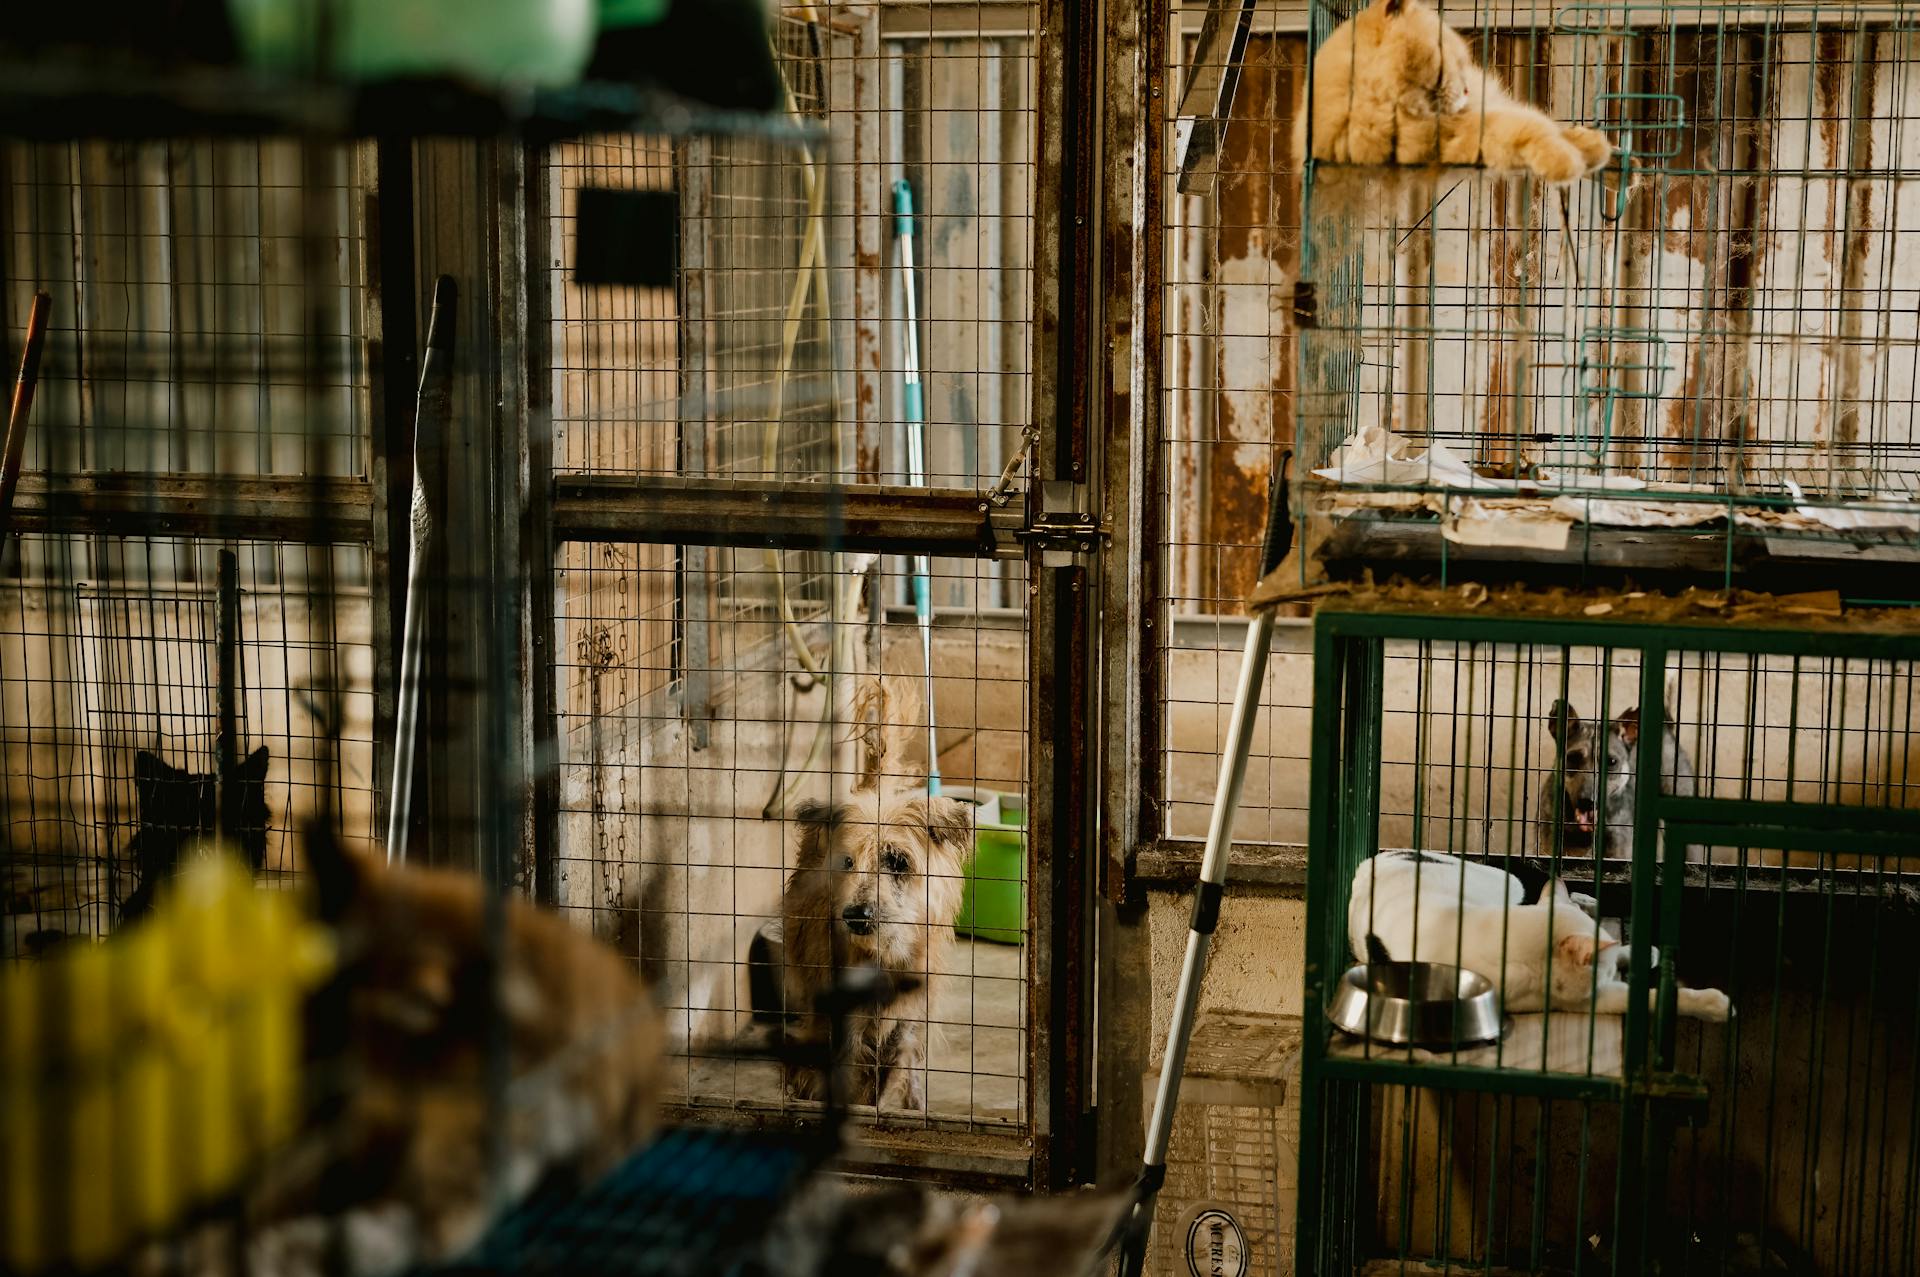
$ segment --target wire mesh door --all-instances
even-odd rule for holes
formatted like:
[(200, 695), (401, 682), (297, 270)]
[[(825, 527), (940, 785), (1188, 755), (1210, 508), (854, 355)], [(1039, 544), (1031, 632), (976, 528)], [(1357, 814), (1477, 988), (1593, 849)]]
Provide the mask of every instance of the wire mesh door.
[[(1905, 926), (1914, 871), (1906, 725), (1913, 712), (1913, 633), (1812, 635), (1783, 630), (1458, 618), (1445, 622), (1378, 614), (1321, 616), (1316, 714), (1327, 797), (1316, 806), (1310, 917), (1302, 1178), (1303, 1264), (1315, 1271), (1391, 1271), (1431, 1262), (1527, 1271), (1900, 1272), (1919, 1262), (1911, 1197), (1914, 982), (1883, 939)], [(1412, 958), (1494, 975), (1507, 1014), (1496, 1037), (1400, 1046), (1334, 1031), (1323, 1018), (1365, 962)], [(1510, 892), (1491, 904), (1478, 893), (1488, 877)]]
[[(1378, 155), (1359, 139), (1373, 118), (1342, 105), (1352, 70), (1382, 46), (1356, 5), (1314, 5), (1325, 46), (1313, 63), (1316, 153), (1307, 164), (1301, 386), (1336, 411), (1303, 412), (1298, 496), (1330, 562), (1391, 558), (1456, 573), (1488, 561), (1573, 563), (1655, 579), (1834, 582), (1873, 598), (1874, 564), (1906, 561), (1914, 537), (1911, 336), (1905, 329), (1913, 235), (1898, 213), (1909, 181), (1913, 22), (1899, 6), (1739, 6), (1596, 2), (1550, 7), (1418, 6), (1393, 30), (1447, 51), (1448, 74), (1493, 105), (1442, 115), (1445, 145), (1416, 156), (1418, 132)], [(1577, 173), (1506, 145), (1524, 126), (1607, 150), (1606, 162)]]
[[(293, 870), (292, 833), (324, 797), (323, 769), (338, 764), (349, 833), (370, 837), (375, 803), (368, 329), (372, 304), (365, 218), (369, 153), (269, 139), (129, 143), (7, 144), (0, 152), (7, 315), (25, 316), (36, 289), (51, 296), (44, 364), (8, 538), (0, 547), (0, 730), (7, 758), (4, 813), (8, 907), (0, 956), (10, 959), (109, 933), (168, 867), (152, 847), (208, 832), (195, 793), (220, 769), (222, 722), (234, 725), (232, 764), (243, 769), (254, 826), (247, 854), (271, 877)], [(221, 704), (218, 675), (225, 604), (231, 603), (232, 703)], [(306, 248), (310, 235), (331, 245), (320, 271)]]
[[(557, 542), (553, 576), (554, 724), (559, 760), (553, 902), (639, 961), (658, 981), (676, 1042), (675, 1098), (705, 1120), (816, 1112), (808, 1079), (734, 1057), (735, 1042), (784, 1031), (825, 970), (820, 939), (846, 910), (871, 912), (852, 943), (926, 982), (889, 1028), (904, 1066), (871, 1068), (855, 1095), (872, 1121), (971, 1135), (1011, 1168), (1033, 1123), (1033, 926), (1030, 649), (1024, 565), (1010, 531), (1022, 516), (1031, 333), (1034, 47), (1028, 7), (845, 11), (783, 6), (774, 23), (792, 136), (710, 141), (606, 136), (551, 150), (543, 174), (555, 264), (542, 291), (551, 316)], [(677, 270), (671, 286), (611, 289), (580, 285), (567, 270), (583, 190), (651, 191), (677, 207)]]

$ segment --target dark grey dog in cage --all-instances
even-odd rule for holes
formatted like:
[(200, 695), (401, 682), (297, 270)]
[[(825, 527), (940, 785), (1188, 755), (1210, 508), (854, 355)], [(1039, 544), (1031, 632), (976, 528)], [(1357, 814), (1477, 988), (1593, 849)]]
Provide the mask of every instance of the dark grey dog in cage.
[[(1637, 798), (1636, 754), (1640, 737), (1640, 708), (1624, 709), (1612, 722), (1604, 725), (1585, 720), (1566, 701), (1556, 701), (1546, 719), (1557, 753), (1551, 773), (1543, 780), (1538, 811), (1539, 855), (1592, 853), (1597, 837), (1603, 858), (1630, 858)], [(1669, 707), (1662, 733), (1662, 775), (1665, 792), (1684, 797), (1695, 794), (1694, 764), (1681, 742)]]
[[(1381, 950), (1389, 960), (1454, 964), (1492, 980), (1507, 1011), (1589, 1010), (1602, 1014), (1624, 1013), (1630, 989), (1622, 971), (1624, 951), (1616, 934), (1586, 910), (1557, 878), (1529, 905), (1521, 880), (1497, 867), (1428, 851), (1387, 851), (1363, 861), (1356, 874), (1349, 906), (1350, 941), (1356, 959), (1367, 960)], [(1678, 1008), (1682, 1015), (1719, 1022), (1728, 1019), (1731, 1003), (1724, 992), (1708, 989), (1679, 989)]]
[[(799, 852), (783, 898), (784, 994), (790, 1017), (786, 1037), (804, 1045), (825, 1045), (828, 1026), (819, 1014), (792, 1010), (811, 1007), (840, 967), (871, 964), (902, 980), (902, 992), (875, 1013), (856, 1017), (850, 1028), (850, 1102), (912, 1111), (924, 1108), (925, 1035), (930, 1031), (927, 977), (941, 969), (963, 893), (962, 861), (974, 838), (970, 807), (952, 798), (864, 793), (843, 804), (804, 803), (796, 813), (801, 824)], [(789, 1064), (786, 1085), (798, 1099), (825, 1099), (825, 1080), (818, 1069)]]

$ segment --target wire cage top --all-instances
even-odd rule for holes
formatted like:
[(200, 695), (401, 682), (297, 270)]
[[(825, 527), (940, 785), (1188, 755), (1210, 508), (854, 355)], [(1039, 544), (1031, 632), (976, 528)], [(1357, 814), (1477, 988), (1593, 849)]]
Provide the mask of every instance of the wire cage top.
[[(1474, 92), (1453, 122), (1421, 133), (1408, 116), (1390, 122), (1398, 149), (1377, 158), (1359, 138), (1368, 80), (1395, 35), (1381, 0), (1323, 46), (1308, 75), (1315, 158), (1306, 163), (1299, 327), (1296, 499), (1324, 559), (1397, 559), (1454, 568), (1477, 559), (1605, 565), (1729, 582), (1779, 572), (1821, 576), (1854, 568), (1868, 598), (1893, 566), (1920, 556), (1920, 444), (1912, 420), (1920, 355), (1920, 244), (1911, 213), (1920, 149), (1913, 136), (1920, 18), (1896, 5), (1605, 3), (1434, 6), (1472, 62), (1447, 64)], [(1580, 178), (1526, 148), (1556, 128), (1605, 136), (1608, 161)], [(1323, 41), (1351, 9), (1315, 5), (1315, 32)], [(1477, 88), (1481, 68), (1522, 105)]]

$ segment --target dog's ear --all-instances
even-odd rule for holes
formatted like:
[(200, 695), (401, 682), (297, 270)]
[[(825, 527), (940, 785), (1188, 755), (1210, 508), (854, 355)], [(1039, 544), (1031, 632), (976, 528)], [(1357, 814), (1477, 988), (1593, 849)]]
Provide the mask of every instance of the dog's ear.
[(1556, 875), (1549, 882), (1546, 890), (1542, 895), (1556, 898), (1563, 902), (1571, 904), (1572, 900), (1571, 894), (1561, 878)]
[(1395, 16), (1402, 12), (1404, 5), (1404, 0), (1384, 0), (1383, 11), (1387, 16)]
[(795, 809), (794, 818), (800, 825), (800, 837), (796, 868), (819, 868), (824, 864), (826, 847), (832, 833), (847, 817), (847, 809), (844, 805), (809, 800), (803, 802)]
[(902, 806), (901, 821), (909, 825), (924, 824), (931, 840), (959, 853), (969, 847), (973, 834), (973, 812), (970, 805), (951, 798), (932, 797), (924, 799), (914, 799)]
[(1616, 720), (1615, 729), (1625, 743), (1630, 747), (1636, 746), (1640, 736), (1640, 711), (1637, 706), (1622, 711)]
[(1563, 745), (1568, 738), (1579, 730), (1581, 723), (1579, 716), (1565, 700), (1556, 700), (1547, 717), (1548, 730), (1553, 739)]

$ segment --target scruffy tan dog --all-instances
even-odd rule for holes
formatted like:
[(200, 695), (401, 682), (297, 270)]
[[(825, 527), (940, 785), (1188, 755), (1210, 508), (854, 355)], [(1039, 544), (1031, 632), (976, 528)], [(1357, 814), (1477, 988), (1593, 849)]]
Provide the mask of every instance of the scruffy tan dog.
[[(833, 981), (835, 970), (869, 963), (908, 985), (880, 1008), (852, 1019), (844, 1048), (852, 1103), (907, 1110), (923, 1109), (929, 975), (941, 970), (962, 896), (961, 862), (973, 836), (971, 809), (954, 799), (873, 792), (857, 795), (847, 804), (804, 803), (796, 813), (801, 829), (797, 860), (783, 897), (784, 981), (790, 1043), (820, 1047), (828, 1041), (828, 1021), (814, 1010), (816, 995)], [(789, 1063), (786, 1085), (797, 1099), (824, 1099), (826, 1078), (818, 1068)]]
[[(1377, 0), (1335, 29), (1315, 56), (1312, 81), (1313, 158), (1362, 165), (1479, 165), (1498, 170), (1528, 170), (1550, 183), (1571, 181), (1606, 165), (1613, 151), (1607, 138), (1592, 128), (1561, 123), (1511, 96), (1496, 74), (1477, 65), (1465, 40), (1422, 0)], [(1303, 97), (1295, 118), (1294, 156), (1303, 161), (1306, 151), (1307, 113)]]

